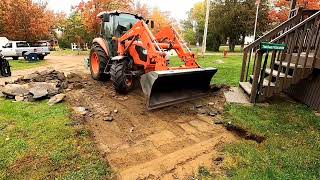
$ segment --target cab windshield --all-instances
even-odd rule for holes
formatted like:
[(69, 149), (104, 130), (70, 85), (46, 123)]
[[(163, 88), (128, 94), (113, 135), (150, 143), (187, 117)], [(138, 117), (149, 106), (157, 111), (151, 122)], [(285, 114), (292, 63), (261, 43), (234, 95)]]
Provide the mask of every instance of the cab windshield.
[(140, 20), (133, 15), (127, 14), (120, 14), (119, 16), (115, 16), (114, 24), (116, 29), (115, 28), (116, 35), (122, 35), (132, 28), (132, 27)]

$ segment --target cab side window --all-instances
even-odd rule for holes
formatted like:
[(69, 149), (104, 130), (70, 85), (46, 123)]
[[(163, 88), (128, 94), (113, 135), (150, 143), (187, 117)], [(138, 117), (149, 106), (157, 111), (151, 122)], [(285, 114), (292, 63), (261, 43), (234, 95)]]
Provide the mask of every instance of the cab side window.
[(8, 43), (3, 47), (6, 48), (12, 48), (12, 43)]
[(25, 47), (29, 47), (29, 44), (25, 42), (21, 42), (17, 43), (17, 45), (18, 48)]
[(109, 38), (111, 38), (113, 34), (112, 32), (113, 30), (112, 26), (113, 24), (113, 18), (110, 18), (110, 22), (105, 22), (103, 23), (104, 29), (103, 27), (104, 32), (103, 34), (107, 40), (108, 37)]

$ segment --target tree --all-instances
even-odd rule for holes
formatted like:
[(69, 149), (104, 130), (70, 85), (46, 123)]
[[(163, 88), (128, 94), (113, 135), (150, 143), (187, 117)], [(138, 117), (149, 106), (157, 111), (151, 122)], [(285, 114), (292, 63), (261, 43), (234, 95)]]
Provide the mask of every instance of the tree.
[(66, 48), (70, 47), (70, 44), (73, 43), (82, 44), (86, 42), (90, 42), (94, 37), (87, 32), (83, 23), (82, 24), (82, 19), (81, 14), (77, 12), (73, 12), (65, 21), (60, 24), (62, 26), (58, 27), (62, 30), (63, 30), (63, 37), (60, 39), (59, 39), (61, 47)]
[(188, 17), (187, 19), (182, 21), (181, 23), (183, 28), (183, 32), (182, 32), (185, 39), (188, 43), (192, 45), (196, 45), (197, 42), (202, 42), (203, 30), (204, 32), (205, 14), (204, 3), (202, 2), (198, 3), (196, 3), (192, 9), (188, 12)]
[[(274, 3), (274, 7), (269, 13), (269, 19), (274, 23), (278, 24), (287, 20), (289, 16), (290, 6), (290, 1), (284, 0), (278, 0)], [(320, 8), (320, 1), (318, 0), (298, 0), (297, 4), (298, 6), (304, 9), (319, 10)]]
[(47, 10), (47, 3), (35, 3), (31, 0), (5, 0), (0, 7), (0, 11), (1, 17), (0, 23), (1, 31), (0, 29), (1, 36), (5, 36), (12, 40), (22, 40), (33, 41), (42, 39), (46, 39), (50, 37), (52, 32), (52, 28), (55, 23), (55, 17), (52, 11)]
[(147, 4), (144, 4), (139, 1), (137, 1), (136, 4), (134, 11), (135, 13), (139, 14), (145, 18), (149, 18), (150, 14), (149, 8), (148, 8)]
[[(228, 39), (229, 47), (229, 51), (233, 52), (236, 44), (241, 43), (239, 44), (244, 44), (244, 38), (248, 35), (252, 35), (253, 33), (255, 18), (255, 0), (246, 0), (242, 1), (238, 0), (220, 0), (212, 5), (212, 9), (210, 15), (210, 24), (214, 32), (218, 33), (224, 39)], [(258, 20), (259, 18), (258, 25), (258, 34), (264, 32), (268, 27), (268, 16), (269, 8), (268, 10), (267, 0), (262, 0), (260, 6), (260, 10)]]
[(152, 31), (155, 33), (159, 32), (161, 29), (170, 25), (174, 26), (174, 20), (170, 18), (170, 13), (168, 12), (162, 11), (161, 12), (159, 8), (153, 8), (152, 12), (151, 13), (151, 19), (154, 20), (155, 24), (155, 28)]
[(89, 33), (94, 36), (98, 34), (99, 32), (99, 25), (100, 21), (97, 17), (97, 15), (101, 12), (106, 11), (119, 10), (128, 11), (133, 10), (132, 7), (134, 7), (134, 0), (90, 0), (87, 2), (83, 2), (83, 1), (75, 8), (81, 15), (82, 21), (88, 33)]

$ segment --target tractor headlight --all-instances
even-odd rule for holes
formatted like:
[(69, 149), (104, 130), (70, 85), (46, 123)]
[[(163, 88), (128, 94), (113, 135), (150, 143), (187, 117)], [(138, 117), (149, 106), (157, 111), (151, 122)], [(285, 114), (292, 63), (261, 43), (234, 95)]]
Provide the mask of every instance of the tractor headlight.
[(145, 49), (141, 52), (145, 55), (149, 54), (148, 53), (146, 49)]

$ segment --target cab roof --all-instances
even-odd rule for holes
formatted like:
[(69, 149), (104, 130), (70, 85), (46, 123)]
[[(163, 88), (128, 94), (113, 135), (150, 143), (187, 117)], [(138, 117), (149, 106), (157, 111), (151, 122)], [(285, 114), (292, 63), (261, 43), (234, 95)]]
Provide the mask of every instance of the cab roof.
[(116, 15), (123, 14), (127, 14), (135, 16), (137, 19), (144, 19), (144, 17), (142, 15), (128, 12), (124, 11), (114, 10), (116, 11), (107, 11), (109, 12), (105, 11), (101, 12), (97, 15), (97, 17), (102, 18), (104, 14)]

